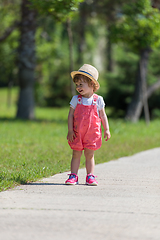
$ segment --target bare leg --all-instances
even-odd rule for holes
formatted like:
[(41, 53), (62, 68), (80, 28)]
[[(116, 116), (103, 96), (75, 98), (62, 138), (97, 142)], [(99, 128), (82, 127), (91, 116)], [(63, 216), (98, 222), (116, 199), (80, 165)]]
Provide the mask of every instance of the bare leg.
[(80, 163), (80, 159), (82, 154), (82, 151), (79, 151), (73, 150), (72, 158), (71, 165), (71, 173), (73, 173), (77, 174), (78, 172), (79, 167)]
[(87, 174), (94, 174), (94, 168), (95, 164), (94, 157), (94, 150), (89, 149), (85, 148), (84, 150), (84, 154), (86, 159), (86, 168)]

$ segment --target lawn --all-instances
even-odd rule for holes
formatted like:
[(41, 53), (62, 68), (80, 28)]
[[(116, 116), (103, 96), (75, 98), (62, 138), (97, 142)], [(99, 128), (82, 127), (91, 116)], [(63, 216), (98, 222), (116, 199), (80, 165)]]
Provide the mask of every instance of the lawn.
[[(42, 108), (36, 107), (36, 121), (21, 121), (15, 119), (16, 109), (17, 89), (12, 89), (11, 99), (7, 101), (7, 93), (6, 89), (0, 89), (0, 159), (0, 191), (5, 190), (18, 184), (24, 184), (28, 182), (37, 180), (61, 172), (68, 171), (70, 168), (71, 152), (66, 139), (67, 131), (67, 122), (68, 108)], [(113, 160), (115, 160), (123, 156), (128, 156), (141, 151), (157, 147), (159, 147), (160, 137), (158, 129), (160, 129), (160, 120), (153, 120), (148, 127), (143, 120), (136, 124), (125, 122), (121, 119), (109, 119), (110, 129), (112, 137), (108, 142), (103, 141), (102, 148), (95, 152), (95, 158), (96, 164)], [(81, 167), (84, 167), (85, 162), (82, 156)]]

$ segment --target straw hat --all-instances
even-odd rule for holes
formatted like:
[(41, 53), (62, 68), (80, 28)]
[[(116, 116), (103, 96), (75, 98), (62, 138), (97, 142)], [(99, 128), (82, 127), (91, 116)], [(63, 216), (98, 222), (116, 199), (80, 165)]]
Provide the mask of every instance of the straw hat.
[(87, 64), (85, 64), (77, 71), (72, 71), (71, 74), (72, 79), (74, 79), (74, 76), (77, 74), (81, 74), (86, 76), (92, 80), (95, 84), (96, 90), (98, 90), (100, 86), (99, 85), (98, 80), (97, 82), (99, 74), (97, 69), (91, 65)]

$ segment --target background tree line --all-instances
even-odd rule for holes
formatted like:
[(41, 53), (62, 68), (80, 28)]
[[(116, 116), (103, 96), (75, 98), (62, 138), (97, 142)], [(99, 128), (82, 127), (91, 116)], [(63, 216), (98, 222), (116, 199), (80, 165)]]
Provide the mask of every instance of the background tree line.
[(160, 82), (159, 77), (160, 69), (159, 65), (160, 51), (160, 5), (159, 1), (141, 0), (105, 0), (99, 1), (93, 0), (79, 1), (73, 0), (61, 1), (11, 0), (4, 1), (0, 0), (0, 18), (1, 22), (0, 39), (0, 87), (6, 86), (17, 85), (20, 87), (19, 96), (17, 103), (17, 117), (22, 118), (31, 119), (35, 118), (34, 109), (35, 103), (40, 106), (55, 106), (59, 107), (67, 105), (74, 91), (74, 87), (70, 78), (70, 70), (77, 69), (85, 62), (96, 66), (100, 73), (100, 77), (99, 81), (101, 86), (99, 92), (104, 98), (107, 104), (111, 109), (111, 115), (115, 117), (122, 117), (132, 121), (136, 121), (144, 114), (147, 122), (149, 122), (151, 117), (160, 117)]

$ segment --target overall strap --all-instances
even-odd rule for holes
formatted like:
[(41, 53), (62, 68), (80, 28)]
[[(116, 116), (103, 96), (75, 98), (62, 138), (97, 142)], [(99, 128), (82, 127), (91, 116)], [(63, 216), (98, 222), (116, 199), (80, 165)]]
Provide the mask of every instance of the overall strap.
[(95, 94), (93, 96), (93, 105), (96, 105), (97, 104), (98, 96), (99, 95)]
[(82, 104), (82, 96), (80, 95), (78, 95), (78, 100), (77, 104)]
[[(91, 104), (96, 105), (97, 104), (98, 96), (99, 95), (95, 94), (93, 96), (93, 103)], [(77, 104), (82, 104), (82, 96), (80, 95), (78, 95), (78, 100)]]

